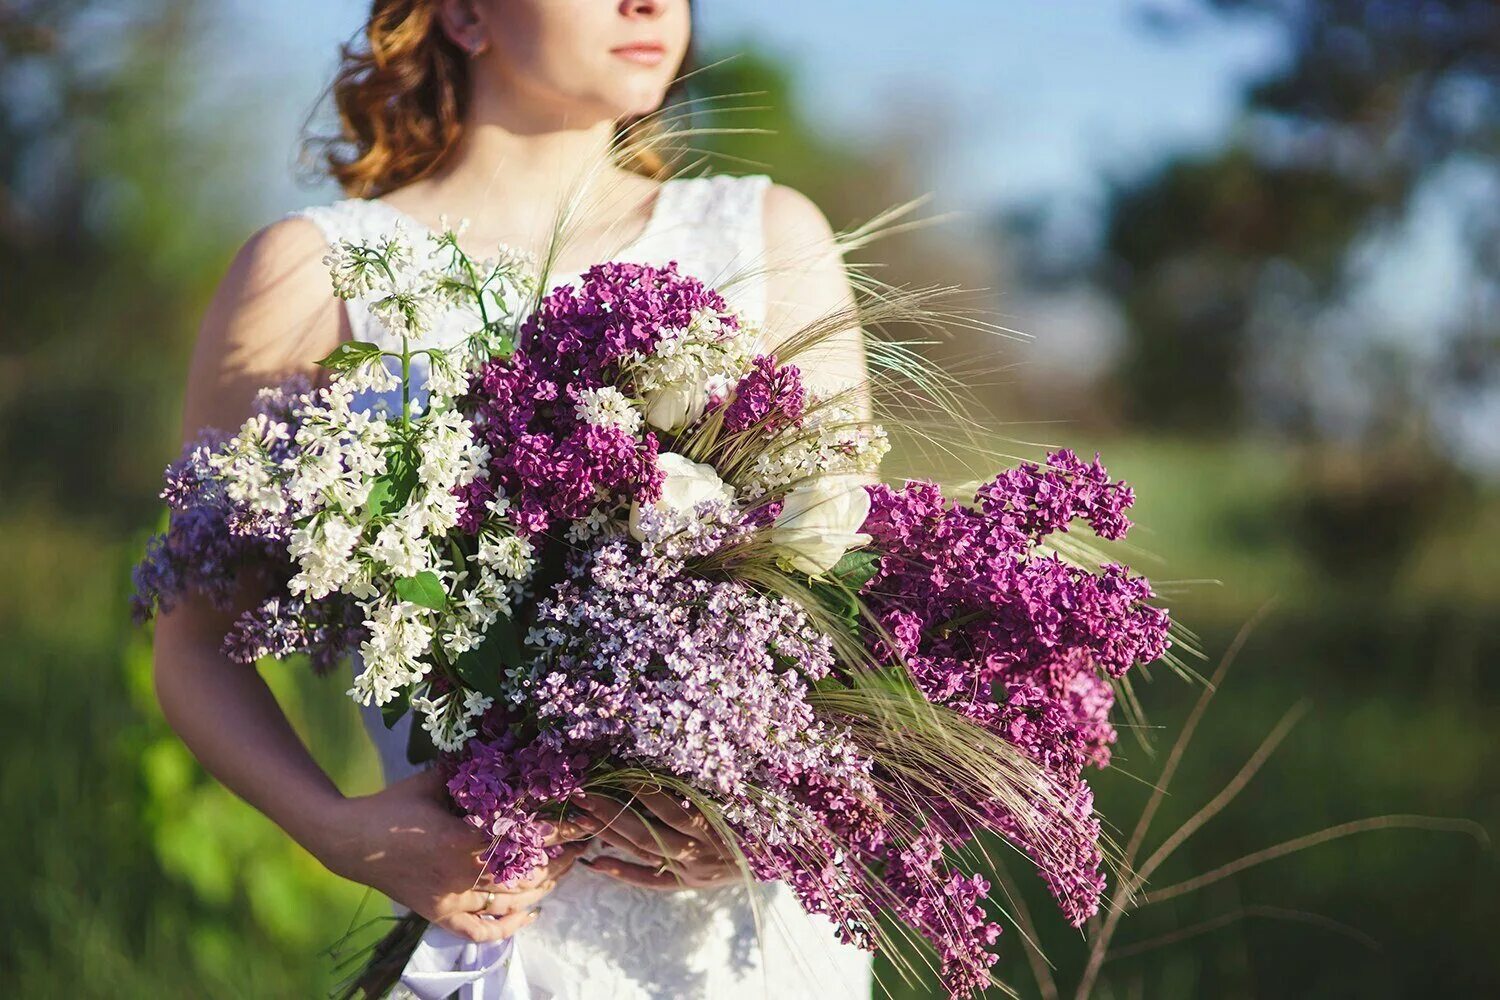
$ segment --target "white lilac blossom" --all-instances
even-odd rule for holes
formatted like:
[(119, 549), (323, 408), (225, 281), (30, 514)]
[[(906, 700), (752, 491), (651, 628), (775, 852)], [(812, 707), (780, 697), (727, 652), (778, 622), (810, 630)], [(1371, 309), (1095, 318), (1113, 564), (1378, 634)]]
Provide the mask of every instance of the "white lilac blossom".
[(864, 418), (852, 406), (824, 402), (810, 405), (802, 420), (779, 431), (756, 457), (736, 483), (750, 499), (772, 495), (817, 476), (843, 474), (874, 476), (890, 447), (885, 430)]
[[(489, 449), (456, 401), (470, 386), (470, 356), (463, 350), (426, 346), (425, 403), (418, 407), (406, 382), (415, 356), (409, 343), (428, 335), (442, 315), (465, 303), (485, 328), (475, 335), (490, 343), (503, 333), (500, 317), (519, 317), (518, 295), (535, 287), (522, 256), (509, 252), (477, 265), (459, 250), (453, 233), (414, 243), (399, 229), (373, 245), (337, 244), (326, 258), (337, 296), (361, 300), (402, 343), (399, 353), (366, 343), (345, 344), (324, 363), (333, 369), (328, 386), (296, 396), (283, 418), (260, 412), (207, 460), (229, 499), (252, 519), (286, 526), (287, 594), (298, 602), (356, 601), (366, 635), (359, 646), (363, 667), (349, 693), (362, 703), (384, 705), (406, 692), (423, 699), (429, 720), (448, 750), (463, 738), (474, 702), (434, 693), (427, 680), (434, 670), (483, 644), (486, 630), (511, 609), (511, 601), (535, 567), (530, 541), (515, 536), (499, 499), (474, 526), (477, 543), (466, 548), (456, 542), (461, 491), (488, 474)], [(401, 412), (360, 409), (356, 398), (402, 388)], [(246, 648), (272, 648), (265, 641)]]
[(631, 436), (638, 434), (642, 423), (641, 413), (634, 407), (629, 398), (616, 388), (609, 386), (587, 388), (579, 391), (576, 411), (578, 418), (593, 426), (618, 429)]
[(449, 690), (440, 694), (416, 696), (411, 699), (411, 709), (420, 716), (422, 727), (437, 750), (446, 753), (458, 752), (469, 739), (478, 734), (474, 722), (493, 706), (493, 699), (476, 691)]
[(696, 312), (686, 326), (664, 331), (649, 353), (636, 355), (623, 369), (645, 401), (645, 420), (652, 426), (664, 431), (677, 430), (699, 420), (711, 398), (719, 396), (748, 369), (753, 356), (754, 332), (744, 324), (727, 322), (719, 309), (709, 308)]

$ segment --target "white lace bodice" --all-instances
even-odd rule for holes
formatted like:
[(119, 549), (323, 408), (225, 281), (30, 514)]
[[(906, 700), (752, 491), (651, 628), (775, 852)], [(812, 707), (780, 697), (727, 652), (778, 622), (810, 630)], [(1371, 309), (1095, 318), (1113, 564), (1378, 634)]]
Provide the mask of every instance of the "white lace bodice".
[[(536, 1000), (867, 1000), (872, 985), (868, 955), (838, 942), (827, 919), (805, 915), (788, 889), (779, 885), (665, 893), (639, 889), (579, 867), (570, 872), (544, 902), (539, 919), (516, 938), (528, 980)], [(766, 309), (762, 207), (768, 178), (716, 176), (668, 181), (661, 187), (645, 230), (611, 259), (654, 264), (676, 261), (680, 270), (718, 288), (752, 325), (762, 323)], [(421, 225), (383, 201), (351, 199), (294, 213), (318, 225), (329, 241), (379, 238), (398, 223), (420, 231)], [(399, 780), (415, 772), (405, 757), (410, 715), (389, 731), (374, 707), (364, 710), (366, 727), (378, 749), (387, 781)], [(387, 336), (361, 304), (346, 304), (353, 339), (384, 342)], [(438, 328), (433, 338), (441, 343), (454, 343), (468, 331), (455, 324)], [(552, 285), (575, 280), (578, 274), (553, 274)]]

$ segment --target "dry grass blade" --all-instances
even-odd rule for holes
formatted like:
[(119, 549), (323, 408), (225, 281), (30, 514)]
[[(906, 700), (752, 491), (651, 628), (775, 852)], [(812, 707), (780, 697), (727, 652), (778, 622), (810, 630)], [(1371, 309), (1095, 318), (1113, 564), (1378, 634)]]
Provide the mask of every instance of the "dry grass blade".
[(1014, 918), (1024, 939), (1025, 954), (1040, 996), (1044, 1000), (1058, 1000), (1059, 992), (1052, 965), (1041, 949), (1033, 919), (1021, 893), (1003, 863), (993, 866), (993, 873), (1014, 911)]
[(1160, 902), (1186, 894), (1258, 865), (1280, 858), (1304, 849), (1360, 833), (1389, 829), (1419, 829), (1437, 832), (1467, 833), (1481, 844), (1489, 844), (1488, 832), (1482, 825), (1468, 820), (1412, 815), (1395, 814), (1362, 819), (1334, 826), (1257, 851), (1198, 876), (1148, 893), (1148, 902)]
[(1285, 714), (1223, 790), (1173, 832), (1140, 868), (1137, 875), (1140, 884), (1144, 885), (1154, 871), (1199, 829), (1217, 815), (1233, 801), (1260, 769), (1309, 708), (1308, 702), (1300, 702)]
[[(1124, 849), (1123, 864), (1127, 869), (1133, 864), (1180, 764), (1210, 703), (1257, 625), (1273, 606), (1268, 603), (1242, 626), (1192, 708), (1163, 766), (1162, 772)], [(1105, 960), (1108, 949), (1129, 901), (1139, 890), (1144, 880), (1131, 880), (1118, 884), (1100, 924), (1091, 926), (1089, 955), (1075, 995), (1078, 1000), (1084, 1000), (1091, 994)]]
[(1346, 936), (1372, 951), (1380, 950), (1378, 942), (1358, 929), (1321, 915), (1277, 907), (1256, 905), (1243, 907), (1232, 912), (1140, 942), (1133, 943), (1108, 952), (1107, 959), (1113, 961), (1151, 952), (1234, 924), (1246, 918), (1257, 917), (1300, 923), (1330, 931)]

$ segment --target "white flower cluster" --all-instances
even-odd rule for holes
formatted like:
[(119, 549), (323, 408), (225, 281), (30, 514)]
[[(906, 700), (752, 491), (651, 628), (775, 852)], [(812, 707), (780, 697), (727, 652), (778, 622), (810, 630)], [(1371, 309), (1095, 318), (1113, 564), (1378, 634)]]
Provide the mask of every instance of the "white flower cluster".
[(372, 246), (358, 245), (346, 240), (334, 244), (324, 262), (329, 269), (335, 293), (340, 298), (364, 301), (374, 316), (391, 331), (418, 340), (431, 332), (438, 318), (454, 301), (443, 292), (443, 277), (431, 248), (410, 242), (399, 222), (391, 233)]
[(422, 716), (422, 727), (438, 750), (448, 752), (459, 751), (467, 740), (478, 734), (472, 723), (493, 705), (494, 699), (473, 690), (452, 690), (433, 697), (424, 695), (411, 698), (411, 708)]
[(628, 397), (612, 386), (582, 389), (576, 408), (577, 417), (590, 425), (615, 428), (633, 436), (639, 433), (642, 422), (642, 415), (635, 408)]
[[(398, 336), (420, 341), (432, 333), (440, 318), (458, 311), (465, 317), (470, 329), (468, 360), (482, 361), (489, 355), (496, 331), (516, 329), (537, 288), (535, 263), (527, 253), (501, 245), (496, 256), (476, 261), (460, 250), (457, 240), (467, 223), (461, 223), (457, 231), (448, 229), (445, 218), (442, 232), (430, 234), (426, 241), (412, 242), (399, 221), (389, 235), (368, 246), (340, 240), (325, 258), (337, 297), (364, 302), (378, 322)], [(463, 390), (452, 388), (463, 366), (451, 363), (446, 372), (437, 373), (439, 352), (431, 353), (435, 377), (447, 380), (431, 387), (435, 393), (451, 395)], [(386, 392), (400, 383), (383, 379), (377, 386)], [(385, 366), (377, 365), (376, 379)]]
[(626, 366), (626, 373), (643, 399), (647, 423), (666, 432), (680, 429), (701, 417), (711, 397), (723, 398), (734, 383), (748, 371), (754, 353), (755, 335), (744, 323), (728, 324), (718, 312), (705, 310), (694, 317), (686, 328), (666, 331), (651, 354), (634, 358)]
[(737, 485), (750, 500), (783, 491), (816, 477), (846, 474), (874, 476), (890, 447), (885, 429), (866, 420), (853, 407), (811, 400), (802, 426), (784, 429), (738, 478)]
[[(471, 722), (487, 709), (491, 700), (472, 690), (428, 686), (431, 670), (476, 649), (534, 571), (532, 543), (514, 534), (504, 497), (491, 502), (476, 537), (457, 532), (461, 489), (488, 474), (489, 450), (453, 401), (468, 388), (470, 359), (481, 353), (472, 341), (514, 328), (505, 325), (520, 312), (519, 295), (534, 286), (525, 257), (509, 252), (478, 265), (458, 249), (454, 232), (446, 232), (418, 248), (398, 230), (368, 247), (342, 242), (326, 257), (337, 296), (366, 301), (374, 315), (402, 337), (399, 354), (371, 343), (346, 344), (325, 362), (334, 372), (327, 387), (298, 397), (293, 408), (295, 428), (262, 415), (251, 419), (211, 462), (228, 495), (251, 515), (289, 526), (287, 551), (295, 566), (288, 591), (316, 601), (337, 594), (359, 602), (368, 636), (359, 649), (364, 664), (349, 693), (362, 704), (384, 705), (407, 693), (438, 749), (455, 750), (474, 733)], [(427, 404), (419, 415), (406, 392), (400, 413), (373, 412), (353, 406), (358, 393), (399, 389), (414, 356), (407, 342), (430, 333), (441, 315), (458, 307), (473, 311), (484, 327), (459, 349), (425, 348)]]

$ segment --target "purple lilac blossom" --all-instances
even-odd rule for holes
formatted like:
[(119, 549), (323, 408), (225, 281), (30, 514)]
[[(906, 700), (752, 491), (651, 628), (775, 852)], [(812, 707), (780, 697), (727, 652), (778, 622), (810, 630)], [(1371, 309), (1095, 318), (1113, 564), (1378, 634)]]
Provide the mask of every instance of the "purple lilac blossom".
[(581, 789), (591, 763), (590, 755), (567, 743), (557, 733), (543, 732), (525, 743), (509, 729), (505, 716), (493, 711), (481, 725), (481, 734), (468, 742), (459, 756), (448, 759), (448, 792), (469, 823), (493, 839), (486, 857), (486, 870), (500, 883), (510, 883), (525, 877), (557, 854), (558, 848), (549, 848), (544, 841), (554, 831), (549, 817), (556, 817), (559, 806)]
[(807, 394), (798, 368), (792, 365), (778, 366), (774, 356), (762, 355), (753, 359), (751, 370), (742, 377), (735, 386), (731, 399), (724, 412), (724, 429), (731, 434), (754, 428), (770, 435), (801, 420), (807, 401)]
[[(222, 651), (235, 662), (252, 663), (263, 656), (283, 657), (298, 653), (309, 654), (317, 671), (325, 671), (357, 645), (363, 635), (362, 616), (353, 601), (337, 594), (317, 603), (287, 597), (285, 585), (293, 570), (285, 547), (290, 525), (284, 520), (257, 515), (230, 500), (209, 464), (209, 457), (230, 441), (231, 434), (212, 429), (203, 431), (166, 470), (161, 498), (169, 505), (168, 529), (148, 541), (145, 554), (133, 571), (132, 613), (139, 622), (171, 610), (185, 593), (198, 593), (220, 611), (230, 611), (242, 585), (252, 577), (265, 585), (271, 596), (239, 616), (223, 641)], [(263, 390), (257, 395), (251, 415), (290, 425), (291, 434), (270, 444), (271, 457), (280, 461), (293, 455), (298, 399), (310, 389), (306, 379), (298, 376), (279, 387)]]
[[(699, 578), (652, 543), (642, 549), (616, 538), (575, 559), (568, 579), (539, 605), (533, 641), (541, 650), (513, 701), (544, 739), (606, 765), (642, 768), (686, 781), (715, 800), (730, 823), (754, 877), (787, 883), (807, 911), (829, 915), (843, 940), (872, 949), (880, 909), (888, 910), (933, 940), (957, 996), (986, 981), (998, 928), (983, 913), (984, 881), (947, 870), (941, 853), (946, 841), (935, 824), (910, 843), (892, 834), (890, 819), (907, 810), (904, 802), (886, 802), (871, 777), (872, 759), (844, 729), (820, 715), (811, 705), (811, 685), (829, 679), (835, 663), (830, 640), (792, 603), (758, 593), (738, 582)], [(565, 780), (551, 799), (519, 790), (517, 748), (523, 744), (507, 732), (496, 739), (472, 740), (458, 756), (450, 789), (471, 822), (497, 839), (497, 872), (515, 878), (543, 859), (538, 831), (577, 788)]]
[(889, 634), (871, 645), (881, 662), (903, 663), (929, 700), (951, 707), (1006, 739), (1043, 767), (1055, 789), (1035, 801), (1035, 816), (1014, 817), (992, 808), (991, 821), (1033, 857), (1070, 922), (1078, 926), (1096, 912), (1104, 884), (1092, 796), (1083, 776), (1085, 765), (1105, 766), (1115, 734), (1107, 718), (1113, 700), (1106, 678), (1162, 656), (1168, 645), (1167, 612), (1146, 603), (1154, 596), (1147, 581), (1114, 564), (1094, 573), (1037, 550), (1047, 536), (1083, 519), (1103, 538), (1120, 539), (1130, 525), (1124, 514), (1134, 498), (1127, 486), (1110, 482), (1099, 460), (1086, 464), (1067, 450), (1050, 455), (1045, 468), (1028, 463), (1001, 475), (978, 491), (975, 508), (947, 502), (935, 484), (914, 482), (901, 489), (871, 486), (872, 509), (863, 530), (873, 536), (872, 549), (882, 554), (879, 570), (862, 595)]

